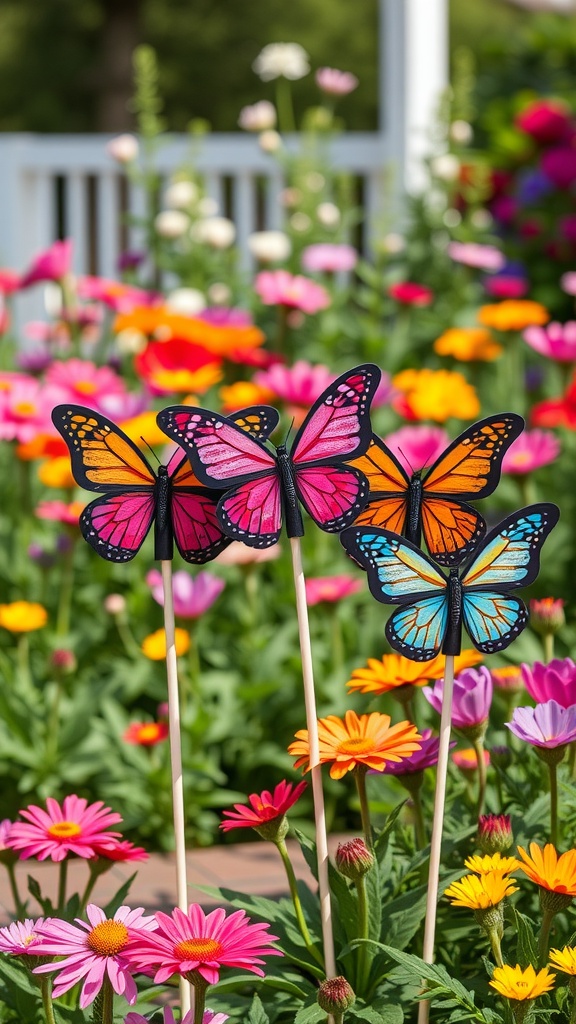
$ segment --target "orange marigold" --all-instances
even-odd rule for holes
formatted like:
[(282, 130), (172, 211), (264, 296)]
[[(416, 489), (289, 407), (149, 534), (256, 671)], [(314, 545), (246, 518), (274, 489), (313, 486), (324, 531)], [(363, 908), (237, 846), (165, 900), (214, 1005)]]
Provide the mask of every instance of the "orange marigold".
[(397, 374), (393, 379), (393, 387), (404, 395), (407, 415), (415, 419), (430, 419), (437, 422), (443, 422), (452, 417), (459, 419), (472, 420), (476, 418), (480, 410), (480, 404), (475, 388), (467, 382), (463, 375), (456, 371), (421, 369), (423, 370), (408, 369)]
[[(382, 771), (387, 762), (399, 762), (419, 750), (421, 737), (415, 725), (405, 720), (391, 727), (390, 716), (376, 712), (359, 716), (350, 709), (343, 720), (335, 715), (318, 720), (320, 764), (331, 763), (330, 774), (332, 778), (339, 779), (358, 766)], [(297, 758), (295, 767), (305, 766), (305, 771), (310, 770), (309, 757), (308, 729), (296, 732), (296, 740), (288, 747), (288, 752)]]
[(485, 305), (480, 308), (477, 316), (479, 323), (486, 327), (491, 327), (500, 331), (520, 331), (532, 325), (544, 325), (550, 320), (550, 314), (543, 304), (530, 300), (507, 299), (499, 303)]
[(498, 358), (502, 353), (503, 349), (495, 340), (491, 333), (484, 328), (474, 327), (460, 327), (446, 330), (434, 343), (434, 350), (438, 355), (451, 356), (461, 361), (492, 361)]
[[(383, 654), (380, 660), (369, 658), (366, 667), (353, 670), (351, 679), (347, 683), (349, 690), (370, 693), (381, 694), (408, 684), (422, 687), (432, 680), (443, 678), (445, 670), (445, 655), (440, 654), (429, 661), (418, 663), (399, 654)], [(455, 659), (455, 674), (482, 662), (482, 656), (477, 650), (465, 649)]]
[(251, 381), (239, 381), (228, 386), (224, 386), (220, 388), (219, 395), (222, 402), (223, 412), (227, 413), (236, 411), (240, 409), (255, 405), (266, 404), (273, 400), (274, 394), (270, 389), (260, 386)]
[(559, 856), (554, 846), (550, 843), (545, 845), (543, 849), (534, 841), (530, 845), (530, 855), (522, 847), (518, 846), (518, 852), (524, 862), (519, 868), (534, 882), (543, 889), (573, 897), (576, 897), (576, 849), (572, 849)]

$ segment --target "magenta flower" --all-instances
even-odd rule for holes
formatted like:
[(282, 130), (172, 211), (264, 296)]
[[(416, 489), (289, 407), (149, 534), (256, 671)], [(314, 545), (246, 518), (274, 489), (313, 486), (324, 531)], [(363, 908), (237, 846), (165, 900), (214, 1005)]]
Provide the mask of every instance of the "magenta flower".
[(353, 246), (342, 243), (316, 243), (305, 248), (302, 254), (302, 267), (309, 272), (319, 272), (330, 273), (347, 272), (353, 270), (358, 260), (358, 252)]
[(38, 945), (42, 941), (41, 930), (44, 923), (44, 918), (37, 919), (26, 919), (22, 922), (17, 920), (8, 926), (0, 928), (0, 952), (16, 955), (39, 955)]
[(563, 290), (568, 294), (573, 296), (576, 295), (576, 271), (568, 272), (564, 273), (560, 280), (560, 284)]
[(258, 371), (254, 376), (254, 383), (273, 392), (275, 396), (291, 405), (309, 407), (335, 379), (335, 375), (329, 368), (322, 364), (313, 365), (304, 360), (298, 360), (291, 368), (277, 362), (266, 371)]
[(102, 411), (106, 411), (106, 403), (113, 396), (124, 396), (126, 390), (124, 381), (109, 367), (99, 367), (90, 361), (74, 358), (64, 361), (54, 361), (46, 372), (46, 381), (58, 394), (58, 403), (78, 403)]
[(33, 378), (20, 374), (6, 374), (2, 375), (0, 390), (0, 439), (25, 443), (31, 441), (40, 433), (53, 433), (53, 429), (49, 416), (51, 409), (58, 399), (50, 391)]
[(264, 305), (279, 305), (299, 310), (310, 315), (328, 307), (331, 303), (330, 295), (323, 286), (301, 275), (294, 276), (287, 271), (282, 269), (271, 271), (262, 271), (257, 275), (254, 288)]
[(358, 84), (358, 78), (352, 73), (328, 67), (320, 67), (315, 74), (315, 81), (321, 91), (328, 95), (335, 96), (343, 96), (349, 94), (357, 88)]
[(486, 292), (493, 297), (500, 299), (519, 299), (523, 297), (527, 294), (529, 287), (527, 280), (523, 276), (503, 273), (486, 278), (483, 283)]
[(529, 694), (535, 702), (542, 703), (553, 700), (565, 708), (576, 705), (576, 663), (570, 658), (554, 659), (547, 664), (536, 662), (531, 666), (525, 664), (521, 664), (522, 679)]
[(113, 841), (121, 837), (120, 833), (108, 831), (108, 826), (122, 821), (121, 815), (105, 807), (101, 801), (88, 805), (86, 800), (75, 795), (65, 797), (62, 806), (52, 798), (46, 798), (47, 812), (34, 804), (19, 812), (27, 821), (13, 823), (6, 841), (7, 847), (21, 851), (21, 860), (34, 857), (41, 861), (49, 857), (54, 861), (62, 861), (69, 853), (85, 859), (95, 856), (95, 843)]
[(432, 290), (424, 286), (414, 282), (399, 282), (388, 287), (388, 294), (399, 303), (403, 305), (411, 305), (419, 307), (424, 307), (430, 305), (434, 297)]
[(541, 355), (559, 362), (576, 362), (576, 321), (569, 321), (564, 324), (554, 321), (544, 327), (534, 325), (527, 328), (523, 333), (523, 337), (527, 344)]
[[(209, 1008), (204, 1011), (202, 1024), (222, 1024), (229, 1019), (229, 1015), (222, 1013), (216, 1013)], [(124, 1019), (124, 1024), (149, 1024), (149, 1019), (135, 1012), (130, 1012)], [(175, 1018), (171, 1007), (164, 1007), (164, 1024), (176, 1024)], [(180, 1024), (193, 1024), (194, 1016), (193, 1011), (189, 1011), (180, 1019)]]
[(145, 849), (136, 846), (128, 840), (118, 841), (94, 842), (93, 845), (95, 856), (108, 860), (116, 862), (140, 862), (148, 859), (149, 855)]
[(542, 154), (540, 166), (545, 175), (560, 189), (568, 189), (576, 179), (576, 151), (570, 146), (551, 147)]
[(504, 255), (494, 246), (471, 242), (463, 243), (453, 241), (448, 244), (447, 250), (450, 257), (454, 261), (473, 268), (494, 272), (501, 270), (504, 266), (506, 261)]
[(553, 748), (573, 742), (576, 738), (576, 705), (565, 708), (556, 701), (552, 699), (532, 707), (518, 707), (514, 709), (512, 722), (504, 724), (514, 735), (536, 747), (545, 748)]
[[(201, 571), (194, 578), (185, 570), (178, 570), (173, 576), (173, 586), (174, 612), (177, 617), (185, 619), (195, 619), (200, 617), (209, 609), (219, 596), (225, 587), (225, 581), (206, 571)], [(151, 570), (146, 577), (146, 581), (151, 588), (154, 599), (163, 607), (164, 601), (162, 577), (158, 570)]]
[(72, 239), (67, 239), (62, 241), (56, 241), (46, 250), (39, 254), (33, 261), (29, 268), (22, 276), (19, 283), (20, 288), (24, 288), (34, 283), (46, 281), (56, 281), (61, 280), (70, 272), (72, 256)]
[(433, 427), (424, 425), (402, 427), (384, 438), (385, 443), (400, 461), (404, 465), (412, 472), (431, 466), (449, 444), (450, 440), (446, 431), (439, 427)]
[(311, 606), (324, 602), (334, 603), (363, 589), (363, 580), (346, 574), (336, 576), (318, 577), (307, 578), (305, 583), (307, 604)]
[(522, 131), (531, 136), (539, 143), (544, 145), (559, 141), (569, 135), (571, 124), (569, 107), (563, 101), (552, 99), (538, 99), (530, 104), (515, 117), (515, 124)]
[(132, 976), (134, 969), (125, 959), (124, 952), (132, 937), (141, 930), (146, 935), (157, 927), (154, 916), (143, 917), (143, 908), (132, 909), (122, 905), (111, 919), (107, 919), (103, 910), (92, 903), (85, 908), (88, 923), (80, 919), (75, 919), (78, 926), (62, 920), (50, 919), (43, 924), (39, 954), (65, 957), (56, 963), (44, 964), (34, 970), (35, 974), (58, 971), (54, 981), (53, 995), (56, 999), (85, 978), (80, 997), (80, 1006), (83, 1010), (93, 1001), (100, 991), (105, 979), (109, 980), (114, 992), (125, 997), (129, 1004), (135, 1003), (137, 996), (137, 988)]
[(20, 286), (20, 275), (16, 272), (8, 268), (0, 268), (0, 295), (8, 295), (18, 290)]
[[(454, 679), (454, 687), (452, 717), (452, 724), (457, 728), (465, 728), (478, 725), (488, 718), (493, 692), (493, 686), (490, 672), (486, 667), (482, 666), (476, 669), (472, 668), (463, 671)], [(423, 691), (425, 697), (439, 714), (442, 710), (444, 679), (439, 679), (435, 683), (433, 688), (426, 687)]]
[(560, 450), (560, 443), (557, 437), (550, 431), (536, 428), (532, 430), (526, 430), (515, 440), (506, 452), (502, 461), (502, 472), (517, 475), (525, 475), (553, 462), (558, 457)]
[(169, 916), (161, 912), (156, 913), (157, 931), (151, 934), (132, 931), (131, 940), (125, 952), (127, 959), (137, 970), (153, 973), (156, 984), (162, 984), (175, 974), (183, 976), (196, 972), (210, 984), (218, 982), (220, 967), (238, 967), (261, 976), (265, 975), (259, 965), (264, 963), (262, 956), (283, 954), (269, 944), (278, 938), (268, 933), (269, 924), (252, 923), (242, 909), (227, 916), (224, 909), (218, 908), (207, 915), (198, 904), (191, 904), (187, 914), (176, 907)]
[[(397, 776), (415, 773), (436, 765), (438, 760), (439, 744), (439, 738), (433, 735), (431, 729), (425, 729), (421, 731), (420, 749), (398, 762), (387, 762), (381, 772), (376, 772), (372, 774), (389, 774)], [(451, 747), (456, 746), (456, 741), (452, 741)]]
[(224, 810), (223, 814), (230, 820), (221, 822), (220, 827), (225, 832), (235, 829), (247, 827), (256, 828), (284, 815), (297, 801), (308, 785), (303, 781), (295, 785), (283, 780), (275, 787), (274, 792), (264, 791), (259, 794), (249, 794), (248, 799), (250, 806), (235, 803), (233, 811)]

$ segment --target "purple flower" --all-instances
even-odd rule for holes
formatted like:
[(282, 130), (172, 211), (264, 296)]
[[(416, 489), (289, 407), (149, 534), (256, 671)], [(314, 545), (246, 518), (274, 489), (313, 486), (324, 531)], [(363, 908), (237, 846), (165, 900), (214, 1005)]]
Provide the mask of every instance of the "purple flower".
[[(432, 729), (424, 729), (421, 734), (420, 749), (409, 756), (396, 763), (390, 762), (386, 763), (382, 772), (374, 772), (374, 774), (390, 774), (398, 776), (415, 773), (436, 765), (438, 760), (439, 738), (432, 735)], [(455, 746), (456, 740), (450, 745)]]
[(553, 190), (553, 185), (549, 177), (536, 167), (532, 169), (528, 169), (519, 175), (517, 191), (517, 196), (521, 204), (526, 205), (534, 204), (539, 202)]
[[(173, 576), (174, 611), (176, 616), (185, 619), (196, 619), (206, 612), (216, 600), (224, 588), (225, 582), (221, 579), (206, 571), (199, 572), (196, 577), (192, 577), (186, 570), (178, 570)], [(161, 573), (156, 570), (151, 570), (146, 577), (146, 581), (151, 588), (154, 599), (163, 607), (164, 601)]]
[(556, 700), (549, 700), (544, 703), (539, 703), (535, 708), (529, 707), (518, 707), (514, 710), (512, 722), (505, 724), (514, 735), (536, 747), (545, 748), (553, 748), (573, 742), (576, 738), (576, 704), (564, 709)]
[(568, 708), (576, 704), (576, 665), (570, 657), (563, 659), (554, 659), (547, 664), (536, 662), (531, 667), (525, 663), (521, 665), (523, 683), (532, 699), (538, 703), (542, 703), (552, 700), (564, 708)]
[[(452, 724), (459, 729), (477, 725), (483, 722), (488, 718), (493, 692), (493, 686), (490, 672), (486, 667), (482, 666), (477, 669), (470, 668), (463, 671), (454, 679), (454, 686), (452, 716)], [(425, 697), (439, 714), (442, 710), (444, 679), (439, 679), (435, 683), (433, 688), (426, 687), (423, 691)]]

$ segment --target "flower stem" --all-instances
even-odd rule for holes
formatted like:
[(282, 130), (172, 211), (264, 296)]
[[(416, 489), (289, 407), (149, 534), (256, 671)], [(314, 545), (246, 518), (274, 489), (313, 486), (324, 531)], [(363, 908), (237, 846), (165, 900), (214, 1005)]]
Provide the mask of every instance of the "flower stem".
[(15, 913), (18, 920), (25, 916), (26, 910), (19, 893), (15, 872), (15, 868), (13, 863), (5, 864), (8, 875), (11, 892), (15, 906)]
[(569, 1020), (569, 1024), (576, 1024), (576, 979), (572, 976), (569, 983), (569, 990), (573, 998), (573, 1001)]
[(488, 931), (488, 935), (492, 952), (497, 966), (502, 968), (503, 964), (503, 961), (499, 934), (496, 928), (490, 928)]
[(291, 88), (287, 79), (281, 75), (277, 78), (276, 85), (276, 102), (278, 113), (278, 121), (280, 129), (283, 133), (290, 132), (296, 131), (292, 99)]
[(487, 775), (484, 757), (484, 746), (482, 737), (479, 737), (473, 741), (473, 747), (476, 753), (478, 776), (478, 788), (477, 811), (477, 818), (482, 814), (484, 805)]
[(416, 844), (417, 849), (421, 851), (425, 848), (428, 842), (424, 818), (422, 803), (419, 790), (412, 791), (412, 797), (414, 816), (414, 828)]
[(549, 939), (552, 922), (555, 915), (556, 911), (551, 909), (544, 909), (538, 944), (539, 964), (542, 968), (547, 962), (549, 951)]
[(101, 1024), (113, 1024), (113, 1001), (114, 997), (111, 983), (107, 977), (104, 980), (102, 988), (102, 999)]
[(299, 929), (307, 949), (310, 954), (323, 969), (324, 965), (322, 956), (313, 944), (303, 913), (300, 897), (298, 892), (296, 878), (285, 841), (284, 839), (279, 839), (276, 843), (277, 848), (282, 860), (285, 869), (294, 908)]
[(52, 981), (50, 977), (46, 976), (42, 976), (40, 983), (42, 1000), (46, 1024), (55, 1024), (55, 1020), (51, 993), (52, 985)]
[(365, 779), (367, 770), (365, 766), (358, 764), (354, 771), (358, 795), (360, 803), (362, 826), (364, 834), (364, 838), (367, 846), (370, 850), (373, 849), (373, 842), (368, 799)]
[(59, 913), (63, 913), (66, 903), (67, 875), (68, 863), (67, 857), (60, 862), (59, 876), (58, 893), (57, 902)]
[[(369, 939), (369, 924), (368, 905), (365, 880), (365, 876), (361, 876), (355, 882), (358, 899), (358, 937), (361, 939)], [(356, 992), (361, 995), (365, 994), (365, 990), (367, 983), (367, 970), (368, 966), (367, 957), (367, 945), (363, 942), (358, 948), (357, 973)]]
[(208, 984), (202, 976), (196, 972), (193, 971), (186, 975), (187, 978), (193, 986), (194, 990), (194, 1007), (193, 1024), (202, 1024), (203, 1020), (205, 1005), (205, 997)]
[(75, 544), (72, 543), (69, 550), (63, 555), (62, 573), (61, 577), (58, 608), (57, 612), (56, 633), (56, 637), (64, 637), (69, 633), (70, 627), (70, 621), (71, 607), (74, 585), (74, 564)]
[(558, 844), (558, 797), (557, 774), (557, 765), (549, 762), (550, 800), (550, 841), (556, 848)]
[(544, 658), (545, 663), (547, 664), (553, 660), (554, 656), (554, 634), (551, 632), (546, 632), (543, 636)]

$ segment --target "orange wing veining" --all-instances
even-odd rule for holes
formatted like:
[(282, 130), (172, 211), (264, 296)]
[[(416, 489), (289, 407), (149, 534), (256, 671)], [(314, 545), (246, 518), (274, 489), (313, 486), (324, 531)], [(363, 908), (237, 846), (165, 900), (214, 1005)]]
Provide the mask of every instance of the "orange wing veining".
[(471, 543), (483, 535), (484, 529), (484, 520), (474, 509), (459, 502), (446, 499), (437, 499), (424, 496), (421, 507), (422, 527), (426, 544), (431, 555), (443, 561), (443, 557), (466, 552)]
[(145, 463), (137, 449), (106, 422), (99, 421), (97, 413), (89, 417), (77, 413), (70, 418), (68, 425), (69, 436), (76, 450), (81, 456), (86, 478), (92, 483), (112, 486), (133, 485), (153, 485), (155, 481), (154, 475)]
[(407, 505), (405, 497), (381, 498), (367, 504), (355, 521), (355, 525), (365, 525), (387, 529), (398, 534), (402, 534), (405, 526)]
[(381, 442), (373, 437), (365, 454), (359, 458), (352, 461), (348, 464), (360, 470), (368, 480), (371, 494), (382, 492), (386, 494), (406, 494), (409, 483), (408, 477)]
[(491, 483), (490, 479), (498, 469), (502, 449), (511, 435), (511, 423), (506, 420), (495, 419), (491, 422), (480, 424), (444, 454), (423, 481), (423, 489), (425, 493), (474, 495), (478, 496)]

